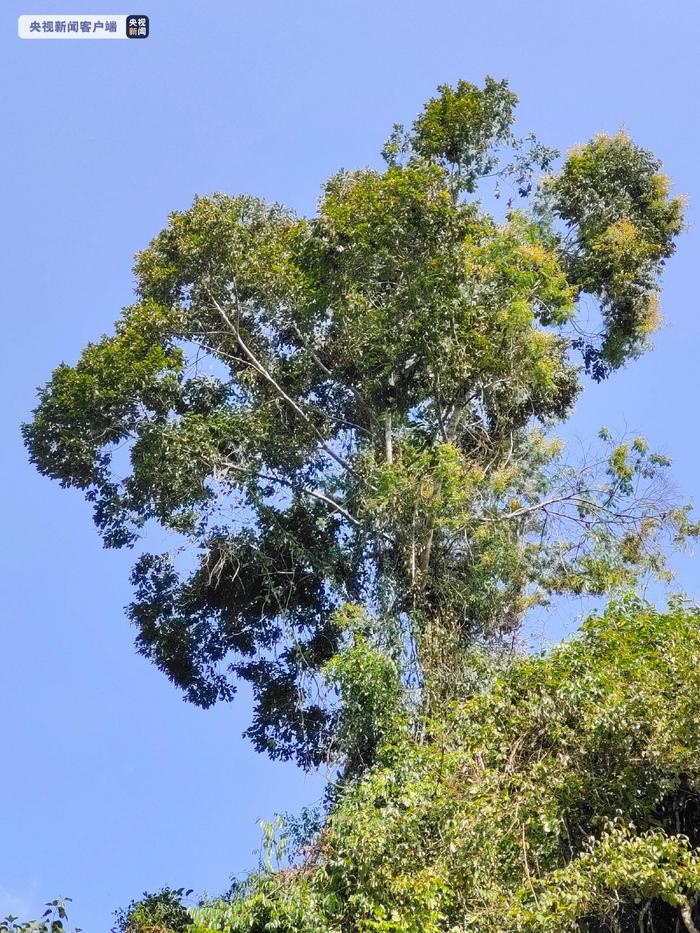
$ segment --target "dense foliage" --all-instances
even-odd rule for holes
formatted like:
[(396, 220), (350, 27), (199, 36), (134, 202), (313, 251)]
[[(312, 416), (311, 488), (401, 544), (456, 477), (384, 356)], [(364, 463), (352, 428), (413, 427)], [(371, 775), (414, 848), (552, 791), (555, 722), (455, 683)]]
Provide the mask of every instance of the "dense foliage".
[[(232, 698), (240, 677), (253, 685), (257, 707), (248, 733), (259, 749), (313, 766), (332, 753), (342, 716), (336, 690), (324, 690), (321, 673), (348, 638), (338, 620), (342, 605), (365, 606), (369, 640), (397, 661), (424, 710), (459, 690), (470, 675), (464, 659), (473, 644), (515, 632), (528, 608), (558, 593), (604, 593), (649, 571), (664, 574), (663, 539), (680, 542), (697, 530), (663, 487), (666, 463), (639, 438), (616, 442), (604, 433), (601, 449), (574, 463), (545, 430), (568, 415), (582, 386), (582, 364), (599, 381), (644, 349), (657, 322), (658, 274), (682, 225), (682, 210), (655, 158), (625, 135), (601, 136), (572, 152), (555, 171), (555, 151), (513, 131), (516, 98), (504, 81), (487, 80), (483, 88), (463, 82), (441, 88), (408, 130), (397, 124), (384, 150), (385, 168), (338, 173), (325, 184), (316, 215), (307, 219), (251, 196), (197, 198), (190, 211), (176, 212), (137, 261), (138, 302), (125, 310), (114, 334), (88, 346), (76, 364), (57, 367), (24, 434), (33, 461), (42, 472), (85, 491), (107, 547), (132, 546), (148, 521), (174, 533), (171, 552), (140, 555), (134, 570), (136, 645), (198, 705)], [(367, 746), (348, 755), (368, 764), (373, 751)], [(592, 302), (599, 309), (598, 322), (586, 320)]]
[(580, 636), (544, 657), (518, 660), (488, 688), (456, 703), (428, 723), (429, 733), (419, 742), (397, 723), (379, 751), (377, 765), (340, 794), (322, 830), (305, 846), (303, 859), (277, 871), (271, 865), (238, 889), (232, 897), (193, 910), (193, 933), (264, 933), (464, 933), (589, 933), (694, 930), (692, 912), (700, 887), (700, 711), (700, 616), (680, 607), (661, 615), (641, 603), (627, 602), (586, 623)]
[(132, 901), (127, 908), (116, 911), (116, 922), (111, 933), (185, 933), (191, 925), (190, 915), (182, 903), (183, 899), (192, 893), (191, 890), (164, 888), (157, 892), (151, 893), (145, 892), (141, 899)]

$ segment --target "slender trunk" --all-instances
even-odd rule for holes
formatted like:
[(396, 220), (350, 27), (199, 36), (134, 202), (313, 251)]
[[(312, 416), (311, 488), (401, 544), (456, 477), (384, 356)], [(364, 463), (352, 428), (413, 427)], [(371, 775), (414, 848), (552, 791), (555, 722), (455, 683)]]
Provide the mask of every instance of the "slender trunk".
[(688, 903), (682, 907), (680, 913), (688, 933), (700, 933), (692, 918), (692, 905)]
[(392, 422), (392, 418), (391, 413), (387, 412), (385, 419), (385, 455), (387, 464), (392, 465), (393, 463), (393, 445)]
[(434, 533), (434, 527), (431, 526), (430, 530), (429, 530), (426, 542), (420, 556), (420, 570), (424, 576), (427, 572), (429, 567)]

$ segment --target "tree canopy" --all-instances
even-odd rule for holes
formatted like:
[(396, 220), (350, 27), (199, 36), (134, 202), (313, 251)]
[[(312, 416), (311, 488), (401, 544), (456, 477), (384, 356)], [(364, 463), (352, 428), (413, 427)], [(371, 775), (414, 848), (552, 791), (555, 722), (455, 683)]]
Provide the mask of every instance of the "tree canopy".
[(518, 137), (514, 129), (516, 98), (505, 81), (487, 80), (482, 88), (465, 82), (440, 87), (409, 128), (396, 125), (383, 151), (384, 167), (338, 172), (324, 186), (315, 215), (307, 218), (249, 195), (198, 197), (189, 210), (171, 214), (167, 226), (136, 259), (137, 302), (125, 309), (112, 334), (88, 345), (75, 365), (59, 365), (23, 433), (32, 459), (42, 473), (85, 491), (106, 546), (131, 547), (151, 521), (174, 534), (170, 552), (139, 555), (132, 575), (136, 594), (128, 614), (137, 627), (137, 646), (196, 704), (231, 699), (241, 678), (253, 685), (256, 706), (248, 734), (259, 749), (313, 766), (339, 749), (360, 768), (374, 760), (377, 741), (350, 748), (338, 685), (327, 675), (359, 624), (347, 606), (362, 605), (362, 636), (398, 665), (413, 708), (428, 710), (470, 681), (470, 648), (513, 635), (529, 608), (562, 592), (603, 594), (648, 572), (664, 574), (663, 542), (681, 543), (697, 529), (663, 483), (667, 462), (638, 437), (616, 441), (603, 431), (599, 447), (574, 463), (550, 430), (568, 416), (589, 374), (598, 383), (645, 350), (658, 320), (659, 275), (682, 227), (682, 202), (671, 194), (658, 160), (623, 133), (595, 138), (563, 158), (531, 135)]

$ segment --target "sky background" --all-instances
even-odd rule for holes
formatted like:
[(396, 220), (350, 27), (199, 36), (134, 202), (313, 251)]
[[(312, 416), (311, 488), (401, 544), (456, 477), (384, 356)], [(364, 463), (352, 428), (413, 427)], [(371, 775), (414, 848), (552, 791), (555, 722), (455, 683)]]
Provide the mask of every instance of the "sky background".
[[(82, 345), (106, 332), (132, 295), (131, 256), (162, 228), (171, 209), (186, 209), (197, 192), (250, 192), (284, 202), (303, 214), (313, 212), (322, 181), (337, 169), (379, 164), (379, 152), (395, 121), (410, 121), (439, 83), (507, 76), (521, 99), (519, 126), (561, 149), (624, 125), (638, 142), (660, 154), (679, 191), (690, 197), (689, 228), (666, 272), (662, 307), (669, 326), (656, 338), (656, 351), (584, 396), (566, 434), (586, 438), (603, 423), (616, 430), (639, 430), (674, 460), (674, 479), (681, 492), (700, 501), (697, 399), (700, 369), (696, 279), (698, 268), (698, 52), (700, 7), (685, 0), (586, 0), (585, 4), (552, 0), (312, 2), (149, 1), (136, 11), (151, 15), (151, 38), (141, 42), (30, 42), (17, 39), (17, 15), (36, 12), (130, 13), (134, 10), (81, 2), (28, 6), (5, 2), (0, 19), (2, 233), (0, 294), (5, 350), (0, 368), (3, 549), (0, 618), (0, 913), (38, 913), (44, 900), (61, 894), (74, 897), (72, 919), (89, 933), (108, 931), (112, 909), (164, 884), (220, 893), (231, 876), (255, 866), (260, 834), (255, 819), (317, 801), (322, 781), (258, 756), (240, 736), (248, 720), (248, 700), (204, 712), (187, 705), (159, 672), (135, 654), (123, 607), (129, 600), (129, 554), (102, 550), (83, 499), (38, 476), (27, 463), (18, 428), (35, 403), (35, 390), (61, 360), (74, 362)], [(679, 563), (681, 586), (697, 595), (697, 565), (685, 559)], [(551, 621), (550, 638), (571, 627), (571, 619)]]

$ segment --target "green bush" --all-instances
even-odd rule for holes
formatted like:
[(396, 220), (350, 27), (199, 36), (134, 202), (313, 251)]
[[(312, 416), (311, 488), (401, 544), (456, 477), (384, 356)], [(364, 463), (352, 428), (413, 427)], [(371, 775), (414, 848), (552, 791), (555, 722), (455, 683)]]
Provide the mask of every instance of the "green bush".
[(190, 924), (190, 917), (187, 910), (182, 903), (183, 897), (192, 894), (191, 890), (164, 888), (154, 893), (144, 892), (142, 899), (138, 901), (132, 901), (129, 906), (116, 912), (116, 922), (111, 933), (184, 933)]
[(329, 933), (363, 931), (381, 933), (564, 933), (571, 930), (675, 930), (677, 921), (692, 924), (692, 906), (700, 891), (700, 859), (693, 848), (700, 842), (700, 710), (700, 615), (679, 606), (662, 615), (642, 603), (628, 601), (587, 622), (578, 638), (543, 657), (517, 660), (484, 692), (453, 704), (448, 714), (426, 724), (421, 741), (402, 728), (378, 751), (376, 765), (341, 793), (303, 864), (276, 871), (269, 868), (250, 879), (233, 897), (192, 911), (195, 931)]

